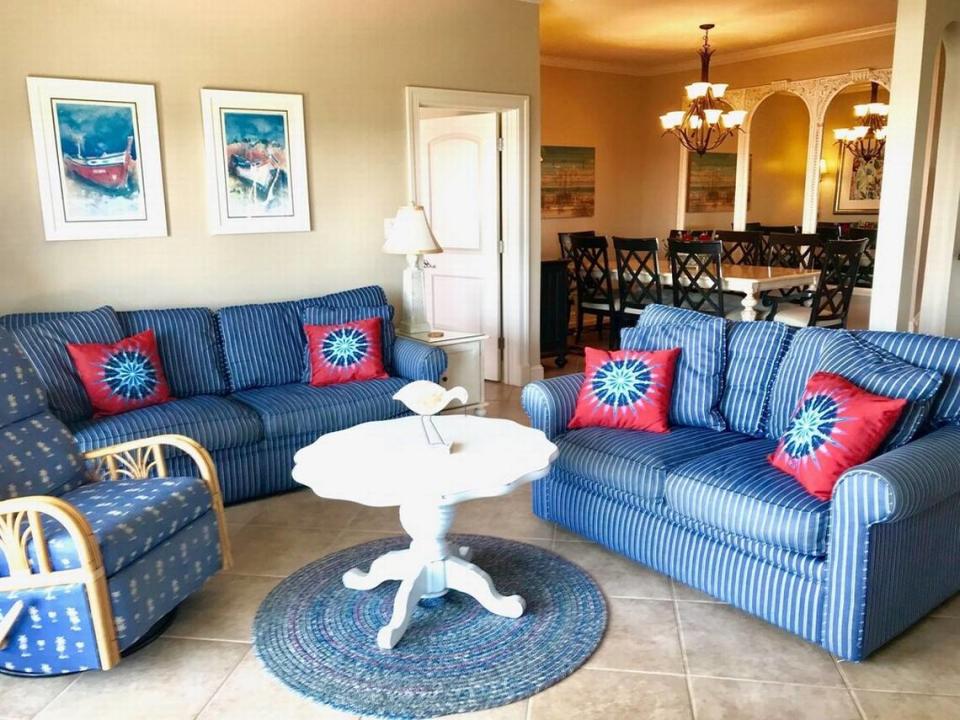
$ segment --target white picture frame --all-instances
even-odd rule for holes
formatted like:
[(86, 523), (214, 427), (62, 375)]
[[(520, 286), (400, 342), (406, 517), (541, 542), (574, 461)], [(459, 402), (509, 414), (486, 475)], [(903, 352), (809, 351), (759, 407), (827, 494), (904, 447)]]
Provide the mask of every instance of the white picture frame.
[(40, 77), (27, 77), (27, 86), (44, 230), (47, 241), (85, 240), (115, 238), (162, 237), (168, 234), (154, 85)]
[(212, 234), (303, 232), (311, 229), (302, 95), (210, 89), (204, 88), (201, 93), (206, 163), (207, 200), (209, 229)]

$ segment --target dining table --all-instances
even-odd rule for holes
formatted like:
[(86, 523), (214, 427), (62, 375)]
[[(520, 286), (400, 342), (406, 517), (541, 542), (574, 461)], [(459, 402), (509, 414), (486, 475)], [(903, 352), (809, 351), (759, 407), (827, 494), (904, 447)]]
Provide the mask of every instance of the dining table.
[[(748, 265), (723, 263), (721, 267), (722, 290), (745, 295), (741, 301), (741, 319), (745, 321), (755, 321), (759, 317), (755, 307), (759, 304), (761, 293), (771, 290), (792, 288), (802, 286), (815, 286), (821, 272), (816, 269), (793, 268), (762, 265)], [(673, 280), (668, 256), (660, 255), (658, 264), (661, 286), (671, 287)], [(618, 279), (618, 270), (614, 259), (608, 265), (613, 279)], [(649, 275), (644, 273), (645, 278), (649, 280)]]

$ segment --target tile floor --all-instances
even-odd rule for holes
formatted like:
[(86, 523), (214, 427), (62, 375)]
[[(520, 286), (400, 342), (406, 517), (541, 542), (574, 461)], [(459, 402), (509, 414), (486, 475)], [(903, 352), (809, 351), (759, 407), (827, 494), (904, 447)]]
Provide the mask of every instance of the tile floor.
[[(549, 547), (587, 569), (601, 585), (609, 601), (610, 623), (602, 644), (583, 669), (543, 693), (510, 706), (461, 717), (465, 720), (510, 720), (727, 719), (904, 720), (960, 718), (960, 595), (862, 665), (839, 662), (822, 650), (532, 516), (529, 488), (507, 497), (465, 504), (454, 529), (518, 538)], [(249, 636), (252, 619), (261, 600), (282, 577), (304, 564), (334, 550), (400, 531), (395, 512), (324, 500), (300, 491), (227, 509), (237, 564), (230, 573), (219, 575), (184, 605), (166, 635), (110, 672), (51, 679), (23, 680), (0, 676), (0, 719), (158, 718), (318, 719), (349, 717), (300, 698), (269, 676), (252, 653)], [(490, 385), (490, 414), (522, 420), (518, 388)]]

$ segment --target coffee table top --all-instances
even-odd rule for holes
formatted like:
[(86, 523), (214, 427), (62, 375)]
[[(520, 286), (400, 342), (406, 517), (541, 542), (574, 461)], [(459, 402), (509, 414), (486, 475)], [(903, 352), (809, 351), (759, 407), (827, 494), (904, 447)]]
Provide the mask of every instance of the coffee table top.
[(418, 416), (366, 423), (325, 435), (296, 453), (293, 478), (322, 497), (356, 502), (371, 506), (394, 506), (417, 501), (451, 504), (474, 498), (504, 495), (518, 486), (545, 476), (559, 451), (542, 432), (505, 419), (483, 418), (470, 415), (444, 415), (432, 417), (436, 427), (452, 447), (448, 454), (429, 447)]

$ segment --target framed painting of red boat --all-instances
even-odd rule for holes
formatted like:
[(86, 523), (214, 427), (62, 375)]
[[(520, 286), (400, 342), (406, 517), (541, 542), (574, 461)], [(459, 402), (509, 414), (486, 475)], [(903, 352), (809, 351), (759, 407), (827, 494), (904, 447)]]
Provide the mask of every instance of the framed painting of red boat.
[(46, 240), (64, 240), (167, 236), (167, 227), (154, 87), (150, 85), (34, 77), (28, 77), (27, 82), (44, 227)]
[(202, 89), (201, 96), (207, 163), (208, 206), (210, 230), (215, 234), (259, 233), (310, 231), (310, 221), (302, 95)]

